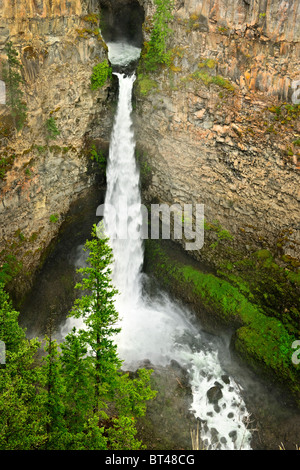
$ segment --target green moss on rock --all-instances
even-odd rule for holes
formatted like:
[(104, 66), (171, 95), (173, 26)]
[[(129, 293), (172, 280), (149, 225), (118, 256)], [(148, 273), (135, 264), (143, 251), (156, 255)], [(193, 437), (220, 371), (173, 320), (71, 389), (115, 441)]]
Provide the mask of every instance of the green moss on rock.
[(137, 83), (137, 87), (138, 91), (141, 95), (146, 96), (152, 91), (157, 88), (158, 88), (158, 83), (153, 79), (152, 79), (148, 76), (143, 74), (139, 74), (138, 77)]

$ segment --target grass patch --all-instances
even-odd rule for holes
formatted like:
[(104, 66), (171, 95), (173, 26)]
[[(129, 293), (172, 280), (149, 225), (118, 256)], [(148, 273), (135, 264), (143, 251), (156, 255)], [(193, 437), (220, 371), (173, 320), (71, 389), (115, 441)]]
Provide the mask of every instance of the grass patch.
[(229, 91), (235, 91), (235, 88), (231, 82), (223, 77), (219, 75), (210, 75), (209, 73), (201, 71), (202, 70), (198, 70), (189, 76), (194, 80), (200, 80), (207, 86), (214, 84), (220, 87)]
[(153, 90), (158, 88), (158, 83), (153, 79), (149, 78), (149, 76), (143, 74), (139, 74), (138, 76), (137, 85), (138, 90), (141, 95), (146, 96)]

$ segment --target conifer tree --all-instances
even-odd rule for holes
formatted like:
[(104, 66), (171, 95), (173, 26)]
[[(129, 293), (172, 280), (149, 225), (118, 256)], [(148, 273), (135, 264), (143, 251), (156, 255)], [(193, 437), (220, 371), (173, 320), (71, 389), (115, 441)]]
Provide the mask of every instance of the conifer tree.
[(95, 387), (94, 392), (94, 412), (98, 413), (100, 408), (103, 408), (103, 398), (111, 398), (111, 393), (114, 389), (116, 384), (117, 369), (122, 365), (117, 353), (117, 347), (114, 341), (114, 336), (121, 330), (116, 325), (118, 318), (118, 314), (115, 308), (115, 297), (117, 293), (112, 284), (111, 279), (111, 264), (113, 256), (112, 251), (105, 238), (98, 238), (96, 232), (96, 227), (94, 226), (92, 232), (92, 239), (87, 241), (84, 248), (90, 252), (86, 263), (90, 266), (77, 270), (84, 275), (82, 281), (75, 286), (79, 289), (87, 293), (75, 301), (74, 307), (71, 313), (75, 317), (83, 319), (84, 327), (80, 332), (81, 336), (87, 345), (94, 366), (93, 370)]
[(150, 42), (145, 43), (146, 49), (144, 58), (146, 71), (155, 71), (159, 64), (164, 64), (171, 65), (171, 51), (167, 51), (167, 41), (169, 36), (173, 30), (169, 27), (169, 23), (172, 19), (172, 10), (174, 7), (174, 0), (153, 0), (156, 8), (153, 17), (153, 27), (151, 33)]
[(55, 448), (60, 448), (60, 444), (63, 440), (63, 436), (66, 431), (64, 416), (64, 411), (65, 411), (63, 399), (64, 393), (64, 379), (61, 372), (61, 363), (59, 355), (57, 342), (50, 337), (45, 337), (46, 343), (45, 350), (47, 354), (44, 359), (43, 374), (41, 377), (41, 384), (44, 388), (44, 393), (40, 389), (40, 393), (45, 396), (44, 402), (45, 404), (45, 413), (47, 416), (46, 432), (47, 430), (47, 442), (46, 446), (48, 449)]
[(37, 393), (37, 385), (39, 384), (40, 372), (40, 368), (35, 361), (40, 344), (37, 340), (33, 340), (20, 342), (20, 346), (17, 352), (7, 352), (7, 359), (5, 368), (0, 369), (0, 450), (29, 450), (43, 448), (47, 439), (46, 428), (46, 418), (43, 396)]
[(66, 408), (65, 412), (69, 430), (73, 433), (80, 432), (89, 418), (93, 416), (94, 391), (92, 377), (90, 358), (87, 354), (87, 347), (81, 336), (76, 334), (75, 327), (66, 337), (61, 345), (62, 354), (61, 355), (62, 371), (65, 382), (65, 398)]
[(67, 450), (141, 449), (142, 444), (136, 437), (135, 417), (144, 416), (146, 409), (146, 401), (152, 399), (156, 393), (149, 387), (151, 370), (139, 370), (134, 379), (121, 371), (121, 361), (118, 356), (114, 338), (119, 331), (117, 326), (118, 316), (114, 304), (116, 292), (111, 283), (110, 272), (112, 253), (105, 239), (98, 238), (94, 226), (91, 240), (86, 243), (89, 267), (82, 269), (83, 278), (77, 287), (83, 289), (83, 296), (76, 301), (71, 314), (83, 320), (83, 329), (73, 329), (60, 345), (61, 353), (50, 326), (44, 349), (43, 363), (38, 357), (42, 344), (36, 339), (28, 340), (17, 322), (18, 313), (14, 310), (8, 295), (4, 290), (4, 286), (0, 284), (0, 337), (8, 344), (6, 368), (0, 368), (0, 450), (30, 450), (34, 449)]
[[(76, 300), (71, 315), (82, 319), (84, 327), (78, 331), (74, 330), (72, 334), (81, 338), (81, 348), (85, 342), (88, 353), (87, 358), (90, 362), (91, 370), (90, 378), (94, 386), (94, 392), (89, 391), (90, 395), (94, 397), (93, 413), (99, 417), (99, 422), (112, 419), (105, 412), (108, 404), (113, 406), (117, 414), (112, 420), (107, 432), (110, 445), (116, 448), (130, 448), (140, 448), (142, 444), (135, 438), (136, 433), (135, 418), (144, 415), (146, 411), (146, 402), (154, 398), (157, 393), (150, 388), (150, 378), (153, 371), (142, 369), (138, 370), (135, 378), (131, 378), (128, 374), (121, 371), (122, 362), (117, 354), (116, 336), (120, 329), (117, 325), (118, 319), (118, 314), (115, 307), (115, 299), (117, 292), (111, 282), (111, 266), (113, 255), (107, 239), (102, 235), (98, 237), (97, 227), (93, 226), (92, 239), (86, 242), (84, 249), (90, 251), (87, 261), (88, 267), (78, 270), (83, 276), (82, 280), (76, 287), (86, 294)], [(75, 339), (72, 340), (73, 346), (75, 345)]]
[(36, 387), (39, 382), (40, 370), (36, 362), (37, 352), (40, 347), (40, 342), (35, 339), (28, 340), (24, 331), (18, 324), (19, 313), (15, 311), (8, 294), (4, 289), (4, 285), (0, 283), (0, 339), (5, 345), (5, 364), (0, 369), (0, 450), (17, 450), (37, 448), (43, 445), (46, 439), (44, 414), (43, 410), (42, 397), (38, 395)]

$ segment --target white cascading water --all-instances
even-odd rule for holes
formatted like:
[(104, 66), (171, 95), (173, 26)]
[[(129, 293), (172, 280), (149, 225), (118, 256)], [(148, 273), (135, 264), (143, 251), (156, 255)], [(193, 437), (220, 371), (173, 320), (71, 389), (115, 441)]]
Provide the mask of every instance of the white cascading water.
[[(241, 389), (230, 376), (230, 380), (222, 368), (218, 355), (224, 344), (216, 337), (208, 337), (200, 331), (191, 312), (172, 300), (165, 293), (161, 293), (155, 298), (149, 296), (142, 290), (143, 278), (142, 270), (144, 251), (140, 231), (142, 223), (141, 200), (139, 182), (139, 172), (135, 157), (135, 143), (132, 119), (132, 92), (135, 76), (126, 76), (116, 73), (119, 80), (119, 100), (111, 140), (107, 171), (107, 190), (105, 202), (104, 219), (105, 231), (110, 240), (114, 256), (114, 263), (112, 267), (112, 280), (119, 293), (116, 297), (116, 308), (119, 314), (121, 331), (116, 338), (120, 358), (124, 361), (124, 370), (136, 370), (146, 361), (150, 361), (153, 368), (169, 365), (175, 359), (189, 374), (193, 398), (191, 410), (195, 416), (201, 420), (201, 438), (206, 448), (230, 449), (250, 449), (251, 434), (246, 423), (249, 416), (241, 395)], [(222, 396), (218, 401), (217, 405), (209, 402), (207, 395), (208, 390), (215, 386), (217, 382), (222, 385)], [(124, 46), (110, 44), (114, 65), (124, 62)], [(68, 319), (62, 330), (62, 337), (74, 326), (81, 327), (74, 319)], [(126, 63), (130, 62), (130, 53), (135, 61), (137, 52), (135, 47), (126, 53)], [(118, 60), (118, 50), (122, 58)]]
[(131, 112), (131, 93), (134, 81), (134, 76), (124, 78), (121, 74), (116, 74), (119, 78), (120, 85), (118, 107), (111, 139), (109, 157), (107, 168), (107, 189), (105, 201), (104, 220), (105, 231), (111, 242), (115, 261), (113, 272), (113, 281), (123, 298), (130, 299), (133, 304), (139, 299), (140, 273), (143, 261), (143, 249), (139, 233), (139, 229), (141, 222), (141, 201), (139, 187), (139, 173), (136, 165), (134, 137), (130, 116)]
[[(104, 226), (112, 247), (114, 256), (113, 275), (113, 282), (119, 293), (116, 299), (116, 307), (119, 313), (121, 332), (116, 339), (120, 356), (124, 362), (124, 370), (135, 370), (147, 359), (154, 366), (167, 366), (173, 359), (189, 371), (193, 397), (192, 410), (195, 416), (205, 423), (201, 428), (201, 438), (208, 447), (217, 440), (219, 449), (250, 449), (251, 434), (246, 423), (249, 416), (241, 396), (240, 388), (232, 378), (224, 382), (221, 378), (226, 375), (219, 362), (217, 347), (205, 338), (193, 322), (193, 315), (163, 293), (155, 299), (148, 297), (142, 290), (143, 241), (140, 232), (142, 223), (141, 200), (139, 182), (139, 173), (135, 158), (135, 141), (131, 115), (132, 111), (132, 90), (135, 76), (125, 76), (121, 74), (116, 74), (119, 80), (119, 101), (111, 141), (107, 172), (107, 192), (105, 201)], [(218, 406), (208, 402), (207, 392), (217, 382), (222, 384), (222, 397), (218, 402)], [(114, 53), (115, 64), (119, 60)], [(129, 231), (126, 238), (126, 227)]]
[(112, 65), (123, 66), (127, 66), (132, 62), (138, 59), (140, 56), (141, 49), (135, 46), (128, 44), (125, 42), (120, 41), (118, 42), (107, 42), (108, 52), (108, 56), (109, 60)]

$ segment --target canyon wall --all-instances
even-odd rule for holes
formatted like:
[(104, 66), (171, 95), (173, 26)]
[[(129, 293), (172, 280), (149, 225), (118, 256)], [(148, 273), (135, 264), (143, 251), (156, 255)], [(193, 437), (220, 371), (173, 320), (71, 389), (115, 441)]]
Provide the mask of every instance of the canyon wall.
[[(296, 104), (299, 76), (299, 1), (211, 0), (176, 0), (170, 25), (173, 31), (168, 40), (172, 62), (150, 73), (143, 71), (143, 57), (137, 72), (134, 102), (137, 145), (143, 180), (143, 197), (146, 202), (204, 204), (206, 225), (204, 249), (189, 253), (197, 259), (218, 266), (226, 259), (229, 250), (236, 250), (246, 256), (260, 249), (270, 250), (278, 263), (294, 270), (299, 266), (299, 108)], [(149, 41), (155, 9), (154, 0), (74, 0), (70, 1), (30, 0), (0, 0), (0, 61), (5, 63), (4, 44), (11, 39), (23, 65), (24, 97), (28, 110), (25, 126), (20, 132), (14, 131), (7, 106), (0, 104), (0, 141), (2, 156), (7, 163), (5, 177), (0, 180), (0, 194), (1, 264), (5, 262), (8, 254), (12, 254), (22, 261), (22, 285), (31, 278), (72, 203), (82, 191), (94, 184), (96, 176), (88, 155), (91, 141), (96, 142), (100, 149), (107, 148), (111, 129), (114, 92), (109, 83), (98, 91), (92, 91), (90, 85), (92, 67), (107, 57), (107, 49), (101, 35), (98, 16), (102, 6), (115, 12), (126, 4), (140, 4), (145, 11), (144, 42)], [(60, 134), (55, 140), (48, 140), (45, 124), (50, 117), (54, 118)]]
[[(0, 265), (12, 257), (22, 263), (21, 276), (15, 284), (16, 289), (24, 290), (30, 284), (33, 274), (42, 261), (48, 246), (56, 234), (72, 202), (84, 191), (95, 183), (96, 173), (92, 168), (89, 156), (90, 142), (96, 142), (98, 147), (104, 148), (108, 146), (111, 124), (111, 116), (107, 102), (108, 94), (108, 85), (96, 91), (91, 90), (90, 81), (93, 66), (107, 57), (107, 49), (102, 39), (98, 26), (99, 5), (97, 1), (0, 0), (0, 59), (3, 65), (7, 58), (3, 49), (8, 40), (12, 41), (23, 67), (23, 95), (27, 108), (27, 119), (22, 130), (17, 132), (12, 123), (8, 106), (0, 104), (0, 134), (1, 156), (6, 162), (5, 175), (0, 181)], [(46, 124), (48, 118), (53, 118), (60, 133), (56, 139), (48, 139)]]
[[(145, 270), (157, 277), (159, 286), (195, 310), (203, 322), (216, 320), (234, 329), (231, 347), (255, 369), (287, 385), (299, 399), (299, 370), (292, 360), (292, 343), (300, 334), (300, 285), (299, 281), (300, 251), (300, 171), (299, 137), (300, 133), (299, 2), (240, 0), (184, 0), (176, 2), (170, 27), (174, 31), (169, 35), (167, 60), (154, 71), (147, 70), (147, 53), (152, 27), (152, 1), (145, 2), (146, 16), (144, 27), (146, 41), (137, 75), (135, 94), (137, 153), (141, 168), (143, 200), (149, 207), (150, 203), (171, 205), (204, 204), (204, 244), (202, 248), (185, 252), (171, 242), (146, 241)], [(236, 324), (243, 311), (245, 315), (240, 324)], [(185, 239), (176, 242), (186, 248)], [(191, 217), (183, 213), (182, 222)], [(252, 308), (259, 310), (259, 320)]]
[[(300, 72), (299, 68), (300, 44), (299, 2), (239, 0), (184, 0), (175, 2), (168, 46), (172, 53), (172, 63), (148, 75), (140, 66), (136, 89), (137, 116), (136, 120), (138, 145), (144, 167), (151, 168), (151, 177), (147, 176), (143, 194), (146, 202), (204, 204), (206, 227), (204, 250), (190, 253), (198, 259), (215, 263), (220, 253), (211, 247), (215, 242), (232, 246), (247, 254), (260, 249), (270, 250), (279, 263), (284, 260), (298, 266), (300, 248), (299, 137), (299, 102)], [(153, 3), (140, 0), (146, 9), (145, 38), (149, 40)], [(220, 233), (227, 239), (221, 241)]]

